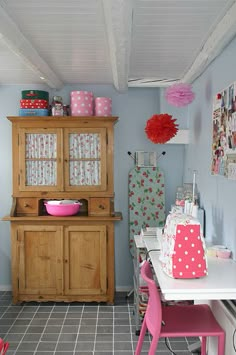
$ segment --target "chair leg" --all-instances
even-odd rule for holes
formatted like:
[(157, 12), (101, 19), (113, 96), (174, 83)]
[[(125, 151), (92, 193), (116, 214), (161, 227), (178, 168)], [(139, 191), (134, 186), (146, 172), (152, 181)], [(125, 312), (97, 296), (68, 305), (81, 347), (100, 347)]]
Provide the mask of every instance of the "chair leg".
[(147, 329), (146, 321), (145, 320), (145, 316), (141, 327), (141, 329), (140, 334), (138, 340), (137, 347), (136, 345), (135, 355), (140, 355), (141, 353), (143, 343), (144, 339)]
[(152, 339), (148, 354), (149, 355), (155, 355), (156, 353), (156, 351), (159, 339), (159, 336), (153, 336), (153, 339)]
[(225, 334), (223, 333), (224, 334), (220, 334), (218, 337), (218, 355), (225, 355)]
[(201, 355), (206, 355), (206, 337), (204, 336), (202, 336), (201, 343)]

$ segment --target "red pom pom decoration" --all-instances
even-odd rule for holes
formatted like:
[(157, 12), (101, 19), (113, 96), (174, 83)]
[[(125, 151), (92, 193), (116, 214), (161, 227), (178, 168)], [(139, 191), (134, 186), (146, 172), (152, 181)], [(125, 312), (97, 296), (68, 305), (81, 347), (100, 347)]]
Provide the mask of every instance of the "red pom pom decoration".
[(154, 143), (164, 144), (165, 143), (175, 136), (178, 131), (178, 125), (175, 123), (177, 119), (173, 119), (171, 115), (167, 114), (155, 114), (147, 121), (145, 129), (148, 139)]

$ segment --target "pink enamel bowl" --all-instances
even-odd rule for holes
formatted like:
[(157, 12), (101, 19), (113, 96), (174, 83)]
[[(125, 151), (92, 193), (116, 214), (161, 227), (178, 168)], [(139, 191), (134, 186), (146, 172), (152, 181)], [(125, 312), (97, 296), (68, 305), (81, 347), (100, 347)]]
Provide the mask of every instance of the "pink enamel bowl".
[(80, 202), (71, 200), (63, 200), (59, 201), (45, 201), (44, 204), (46, 208), (47, 213), (53, 216), (70, 216), (74, 215), (78, 213), (82, 204)]

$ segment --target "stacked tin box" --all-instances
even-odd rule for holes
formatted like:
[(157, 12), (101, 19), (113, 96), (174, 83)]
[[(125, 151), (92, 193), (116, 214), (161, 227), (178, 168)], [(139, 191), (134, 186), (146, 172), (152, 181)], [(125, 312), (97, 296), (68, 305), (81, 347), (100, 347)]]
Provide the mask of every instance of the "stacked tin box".
[(20, 116), (48, 116), (49, 114), (49, 109), (48, 111), (49, 103), (49, 94), (47, 91), (37, 90), (25, 90), (21, 92), (20, 108), (19, 113)]

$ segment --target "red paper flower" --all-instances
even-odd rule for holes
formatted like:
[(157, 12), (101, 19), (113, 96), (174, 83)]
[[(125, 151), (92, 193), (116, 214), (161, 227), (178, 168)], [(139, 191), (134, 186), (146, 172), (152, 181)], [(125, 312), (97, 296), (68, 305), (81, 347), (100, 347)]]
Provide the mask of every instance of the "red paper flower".
[(175, 136), (178, 131), (178, 125), (175, 123), (177, 119), (173, 119), (171, 115), (167, 114), (155, 114), (149, 119), (148, 120), (145, 129), (145, 131), (149, 140), (150, 140), (154, 143), (164, 144), (165, 143)]

